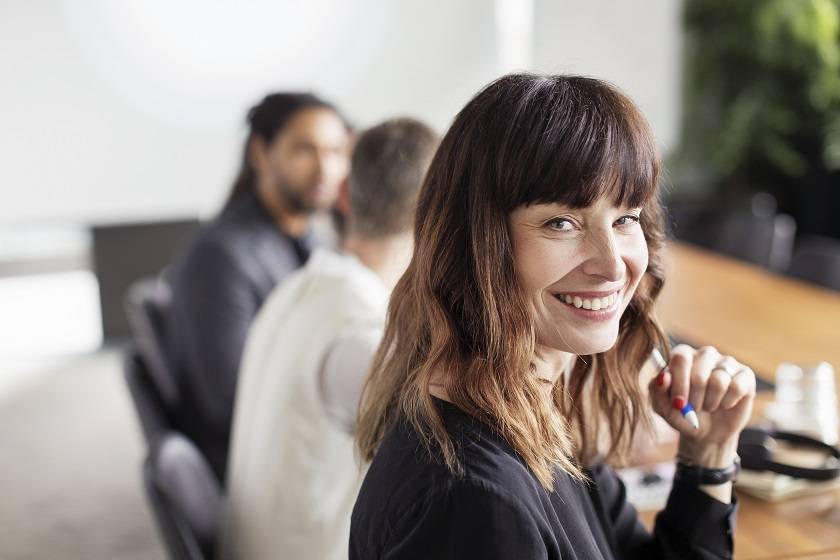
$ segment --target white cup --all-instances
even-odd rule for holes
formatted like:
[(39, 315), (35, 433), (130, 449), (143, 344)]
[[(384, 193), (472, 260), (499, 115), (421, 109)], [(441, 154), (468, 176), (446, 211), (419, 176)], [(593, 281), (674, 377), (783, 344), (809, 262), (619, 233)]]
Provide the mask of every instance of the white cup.
[(831, 365), (824, 361), (814, 366), (806, 366), (789, 363), (783, 363), (778, 366), (776, 373), (775, 402), (769, 403), (764, 415), (774, 423), (777, 429), (809, 435), (831, 444), (837, 444), (840, 428), (840, 418), (838, 418), (838, 399), (836, 391), (834, 371)]

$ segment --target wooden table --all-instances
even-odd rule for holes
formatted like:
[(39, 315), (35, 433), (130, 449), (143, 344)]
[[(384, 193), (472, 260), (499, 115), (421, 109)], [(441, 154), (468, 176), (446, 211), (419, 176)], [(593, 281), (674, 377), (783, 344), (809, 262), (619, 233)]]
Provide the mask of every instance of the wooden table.
[(840, 293), (787, 278), (754, 266), (685, 245), (675, 244), (668, 248), (666, 283), (657, 308), (659, 316), (667, 330), (676, 337), (694, 344), (713, 344), (721, 351), (734, 356), (754, 369), (758, 375), (772, 382), (778, 364), (785, 361), (806, 364), (828, 361), (833, 367), (836, 375), (840, 373)]
[[(809, 364), (826, 361), (833, 365), (840, 389), (840, 293), (816, 287), (780, 276), (759, 268), (688, 246), (675, 244), (668, 248), (666, 285), (656, 310), (668, 332), (680, 339), (698, 345), (709, 344), (749, 365), (758, 375), (772, 383), (778, 363), (786, 361)], [(740, 506), (735, 541), (735, 557), (741, 560), (840, 559), (840, 491), (772, 503), (739, 493)], [(757, 399), (756, 414), (760, 415), (763, 407), (773, 396), (764, 393)], [(643, 519), (650, 525), (655, 512), (643, 512)]]

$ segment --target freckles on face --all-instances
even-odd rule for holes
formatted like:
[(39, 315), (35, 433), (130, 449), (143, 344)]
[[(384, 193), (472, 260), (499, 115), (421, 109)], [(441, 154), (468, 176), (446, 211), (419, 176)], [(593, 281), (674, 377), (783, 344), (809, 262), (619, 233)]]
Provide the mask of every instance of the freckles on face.
[(530, 296), (540, 297), (545, 288), (551, 285), (557, 280), (565, 277), (576, 268), (582, 248), (580, 243), (554, 243), (537, 228), (526, 222), (513, 229), (514, 260), (518, 277), (524, 292)]
[(532, 309), (540, 343), (562, 350), (582, 354), (592, 354), (610, 349), (617, 337), (620, 317), (630, 301), (647, 267), (648, 249), (639, 219), (640, 209), (618, 208), (604, 200), (582, 209), (573, 209), (557, 204), (536, 204), (515, 209), (509, 218), (518, 281)]

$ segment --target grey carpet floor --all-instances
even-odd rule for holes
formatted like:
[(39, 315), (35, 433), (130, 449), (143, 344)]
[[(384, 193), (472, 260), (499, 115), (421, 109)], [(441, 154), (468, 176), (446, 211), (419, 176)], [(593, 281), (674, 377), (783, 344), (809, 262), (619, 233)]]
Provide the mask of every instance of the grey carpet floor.
[(0, 560), (58, 559), (65, 560), (162, 560), (165, 556), (143, 493), (140, 471), (145, 446), (123, 378), (119, 350), (107, 350), (94, 354), (70, 359), (48, 371), (29, 377), (0, 392)]

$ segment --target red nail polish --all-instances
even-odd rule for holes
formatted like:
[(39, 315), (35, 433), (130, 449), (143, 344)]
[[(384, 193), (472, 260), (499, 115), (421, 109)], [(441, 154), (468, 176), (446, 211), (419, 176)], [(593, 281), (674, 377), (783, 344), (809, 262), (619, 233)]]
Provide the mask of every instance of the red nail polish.
[(664, 385), (665, 381), (665, 370), (662, 370), (658, 375), (656, 379), (656, 385), (660, 387)]
[(686, 403), (686, 401), (685, 397), (679, 396), (681, 397), (675, 397), (672, 402), (673, 409), (680, 410), (685, 407)]

